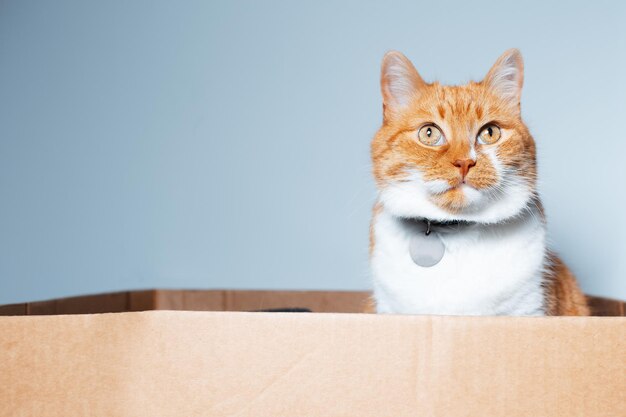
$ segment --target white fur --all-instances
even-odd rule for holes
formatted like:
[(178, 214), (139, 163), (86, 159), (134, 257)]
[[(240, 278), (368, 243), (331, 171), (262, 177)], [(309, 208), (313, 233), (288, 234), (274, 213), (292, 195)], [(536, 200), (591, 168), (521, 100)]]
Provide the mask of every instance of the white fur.
[(518, 214), (523, 210), (532, 194), (525, 183), (521, 180), (510, 180), (506, 190), (495, 189), (491, 192), (479, 193), (470, 186), (465, 186), (466, 196), (472, 204), (462, 213), (453, 215), (432, 202), (429, 194), (439, 194), (444, 187), (440, 181), (423, 183), (422, 176), (419, 172), (413, 171), (406, 179), (386, 185), (380, 193), (379, 200), (390, 212), (398, 216), (409, 218), (422, 217), (440, 221), (453, 220), (479, 221), (485, 223), (495, 223)]
[(475, 142), (476, 141), (472, 140), (470, 142), (470, 151), (469, 158), (475, 162), (477, 158), (477, 156), (475, 146)]
[[(499, 185), (492, 190), (480, 191), (466, 185), (462, 188), (470, 204), (459, 214), (452, 215), (431, 201), (432, 196), (444, 192), (446, 188), (442, 181), (424, 182), (419, 172), (413, 172), (405, 180), (397, 181), (382, 187), (379, 198), (382, 209), (372, 224), (375, 242), (371, 258), (374, 293), (378, 311), (383, 313), (472, 315), (544, 315), (543, 269), (546, 250), (545, 225), (533, 204), (533, 192), (525, 180), (507, 172), (497, 159), (494, 152), (487, 153), (500, 177)], [(451, 233), (438, 234), (447, 248), (443, 259), (433, 267), (420, 267), (413, 262), (408, 251), (410, 236), (416, 231), (407, 224), (406, 218), (427, 218), (435, 220), (466, 220), (478, 223)]]
[(375, 245), (371, 260), (377, 309), (381, 313), (463, 315), (544, 315), (544, 299), (542, 285), (542, 277), (545, 248), (545, 231), (542, 223), (533, 216), (516, 218), (510, 223), (465, 229), (459, 232), (440, 235), (446, 247), (446, 252), (440, 263), (428, 268), (418, 266), (411, 259), (408, 248), (411, 231), (401, 219), (383, 209), (374, 222)]

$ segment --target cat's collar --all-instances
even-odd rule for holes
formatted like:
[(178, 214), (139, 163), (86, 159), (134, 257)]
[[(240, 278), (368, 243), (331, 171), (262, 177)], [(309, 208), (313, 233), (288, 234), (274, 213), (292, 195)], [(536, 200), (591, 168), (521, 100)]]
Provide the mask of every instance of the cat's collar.
[(414, 232), (410, 235), (408, 251), (411, 258), (416, 265), (423, 267), (430, 267), (435, 265), (440, 262), (444, 255), (446, 250), (445, 242), (441, 239), (441, 234), (449, 234), (470, 228), (478, 223), (464, 220), (438, 221), (426, 218), (415, 218), (413, 219), (405, 219), (405, 224)]
[(462, 220), (455, 220), (441, 221), (425, 218), (412, 218), (404, 220), (409, 223), (410, 223), (412, 227), (418, 231), (422, 232), (427, 236), (433, 232), (442, 233), (452, 233), (461, 231), (476, 225), (477, 222)]

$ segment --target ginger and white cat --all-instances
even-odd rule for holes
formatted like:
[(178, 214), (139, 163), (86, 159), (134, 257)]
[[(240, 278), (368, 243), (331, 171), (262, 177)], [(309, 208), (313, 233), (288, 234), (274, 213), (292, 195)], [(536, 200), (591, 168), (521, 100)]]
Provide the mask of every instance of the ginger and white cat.
[[(376, 310), (381, 313), (473, 315), (589, 315), (589, 309), (573, 275), (555, 254), (547, 248), (545, 216), (536, 189), (536, 153), (534, 141), (521, 118), (520, 101), (523, 79), (523, 60), (518, 50), (510, 49), (500, 57), (482, 81), (459, 86), (448, 86), (425, 82), (408, 59), (399, 52), (388, 52), (382, 63), (383, 124), (372, 142), (373, 171), (379, 193), (373, 213), (370, 235), (370, 255)], [(440, 240), (442, 257), (431, 266), (423, 266), (410, 252), (409, 247), (416, 234), (424, 233), (425, 227), (427, 236)]]

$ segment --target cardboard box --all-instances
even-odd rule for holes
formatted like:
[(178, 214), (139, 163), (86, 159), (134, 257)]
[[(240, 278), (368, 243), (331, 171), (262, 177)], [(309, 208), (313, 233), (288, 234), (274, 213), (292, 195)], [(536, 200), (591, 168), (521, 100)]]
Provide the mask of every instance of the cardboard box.
[(371, 293), (363, 291), (271, 291), (249, 290), (166, 290), (154, 289), (81, 296), (42, 301), (0, 306), (0, 315), (38, 315), (61, 314), (80, 314), (156, 310), (219, 311), (257, 311), (279, 309), (306, 309), (317, 312), (357, 313), (365, 311)]
[[(626, 317), (551, 318), (403, 316), (363, 314), (263, 313), (227, 312), (148, 311), (126, 313), (0, 317), (0, 416), (348, 416), (363, 417), (444, 416), (448, 417), (479, 416), (585, 416), (626, 417)], [(285, 308), (283, 296), (269, 294), (266, 303), (248, 294), (245, 302), (215, 295), (163, 293), (149, 292), (140, 305), (148, 308), (156, 299), (182, 307), (209, 300), (225, 309), (234, 307), (273, 308), (278, 303)], [(134, 306), (128, 292), (124, 308)], [(300, 303), (320, 298), (303, 295)], [(113, 297), (111, 303), (121, 309), (119, 299)], [(53, 308), (68, 311), (56, 301)]]
[[(131, 291), (80, 296), (10, 305), (0, 306), (0, 316), (7, 315), (89, 314), (96, 313), (121, 312), (156, 310), (219, 311), (255, 311), (279, 309), (307, 309), (313, 312), (360, 313), (368, 310), (370, 293), (365, 291), (272, 291), (250, 290), (174, 290), (152, 289), (151, 290)], [(626, 316), (626, 303), (616, 300), (591, 296), (586, 297), (594, 316)]]

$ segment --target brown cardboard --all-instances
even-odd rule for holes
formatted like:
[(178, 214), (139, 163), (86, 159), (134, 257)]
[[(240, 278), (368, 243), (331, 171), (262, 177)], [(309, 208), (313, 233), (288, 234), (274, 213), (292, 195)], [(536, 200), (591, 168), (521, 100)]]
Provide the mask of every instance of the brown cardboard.
[(253, 311), (283, 308), (306, 308), (316, 312), (338, 312), (342, 313), (359, 312), (363, 311), (364, 304), (370, 293), (364, 292), (328, 291), (225, 291), (226, 301), (224, 311)]
[(121, 292), (70, 297), (52, 300), (25, 303), (26, 310), (9, 306), (0, 306), (0, 315), (24, 315), (77, 314), (156, 310), (224, 311), (252, 311), (282, 308), (305, 308), (317, 312), (362, 312), (370, 293), (361, 291), (272, 291), (250, 290), (155, 290)]
[(211, 291), (185, 290), (170, 290), (164, 291), (160, 290), (155, 292), (156, 299), (154, 309), (163, 310), (195, 310), (224, 311), (224, 291), (219, 290)]
[(589, 305), (593, 315), (600, 316), (626, 316), (626, 312), (625, 305), (626, 303), (616, 300), (599, 297), (587, 296), (587, 301)]
[(156, 290), (146, 290), (144, 291), (134, 291), (128, 292), (128, 311), (142, 311), (151, 310), (155, 309), (156, 299), (155, 301), (156, 294)]
[(441, 416), (451, 417), (478, 416), (551, 416), (618, 417), (626, 415), (626, 319), (617, 317), (551, 318), (399, 316), (358, 314), (316, 314), (157, 311), (136, 313), (48, 316), (0, 317), (0, 416), (323, 416), (388, 417)]
[(21, 304), (13, 304), (0, 306), (0, 316), (26, 315), (27, 313), (27, 306), (26, 302)]
[(127, 310), (127, 293), (112, 293), (108, 294), (103, 294), (71, 298), (61, 299), (56, 302), (56, 314), (68, 314), (78, 310), (84, 313), (122, 312)]
[[(21, 315), (74, 314), (158, 310), (225, 311), (253, 311), (283, 308), (307, 308), (314, 312), (334, 312), (355, 313), (368, 311), (369, 292), (361, 291), (264, 291), (242, 290), (165, 290), (155, 289), (73, 297), (5, 306), (0, 306), (0, 315)], [(623, 302), (599, 297), (587, 296), (593, 315), (601, 316), (625, 316), (626, 312)]]
[(57, 310), (56, 308), (58, 300), (47, 300), (45, 301), (31, 302), (26, 304), (27, 306), (27, 315), (44, 315), (57, 314)]

